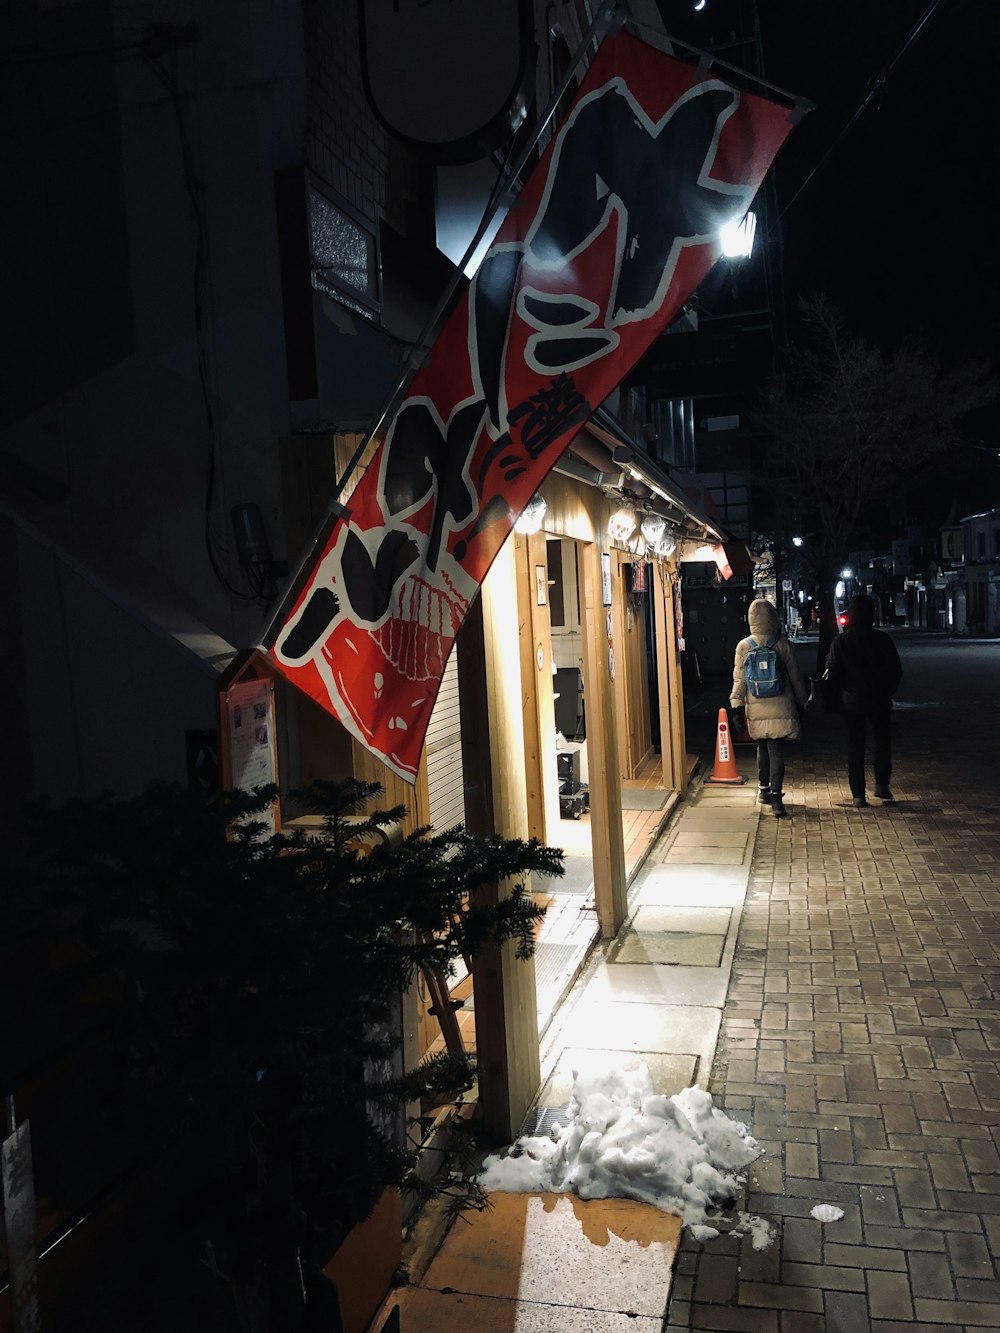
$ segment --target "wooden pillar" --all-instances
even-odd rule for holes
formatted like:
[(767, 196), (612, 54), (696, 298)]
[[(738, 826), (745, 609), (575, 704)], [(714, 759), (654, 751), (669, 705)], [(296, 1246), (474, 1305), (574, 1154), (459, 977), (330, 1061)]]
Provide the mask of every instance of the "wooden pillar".
[[(461, 630), (458, 639), (467, 825), (475, 834), (524, 838), (528, 836), (519, 655), (511, 650), (519, 632), (514, 547), (510, 540), (501, 550)], [(540, 1087), (540, 1068), (534, 962), (515, 958), (515, 941), (498, 948), (486, 947), (473, 961), (480, 1099), (487, 1132), (498, 1141), (508, 1141), (516, 1134)]]
[(677, 790), (683, 792), (687, 782), (686, 741), (683, 692), (677, 639), (675, 602), (676, 592), (669, 567), (657, 560), (654, 565), (656, 655), (660, 721), (660, 734), (664, 781)]
[(547, 843), (556, 835), (560, 820), (552, 663), (551, 630), (549, 617), (546, 539), (543, 533), (514, 537), (516, 563), (527, 814), (529, 835)]
[(584, 678), (590, 797), (590, 814), (596, 907), (603, 938), (614, 939), (627, 915), (627, 894), (616, 713), (610, 667), (607, 626), (609, 609), (602, 605), (601, 550), (597, 544), (582, 544), (578, 547), (583, 588), (584, 652)]
[(610, 611), (612, 619), (615, 668), (612, 688), (618, 744), (617, 761), (617, 771), (620, 779), (632, 777), (632, 770), (629, 753), (629, 704), (627, 695), (626, 668), (626, 631), (624, 566), (629, 559), (621, 551), (615, 550), (611, 552), (612, 570), (612, 604)]

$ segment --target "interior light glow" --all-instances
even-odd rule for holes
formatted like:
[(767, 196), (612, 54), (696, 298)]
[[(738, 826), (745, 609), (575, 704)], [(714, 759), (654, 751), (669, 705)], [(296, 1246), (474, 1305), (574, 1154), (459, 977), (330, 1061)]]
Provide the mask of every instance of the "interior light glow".
[(723, 256), (727, 258), (747, 258), (751, 255), (756, 228), (756, 217), (753, 211), (748, 211), (746, 214), (726, 224), (720, 229), (719, 238)]
[(517, 533), (524, 535), (530, 535), (538, 532), (542, 525), (547, 508), (544, 498), (536, 493), (528, 503), (516, 521), (514, 526)]

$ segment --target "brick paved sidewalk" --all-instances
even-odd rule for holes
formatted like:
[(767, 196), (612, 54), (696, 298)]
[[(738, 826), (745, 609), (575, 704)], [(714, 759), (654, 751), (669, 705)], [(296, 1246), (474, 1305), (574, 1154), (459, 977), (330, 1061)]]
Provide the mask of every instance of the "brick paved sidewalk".
[[(850, 806), (841, 738), (833, 722), (791, 747), (786, 786), (790, 820), (761, 819), (711, 1090), (725, 1112), (747, 1121), (768, 1152), (754, 1167), (741, 1208), (768, 1218), (777, 1234), (765, 1251), (725, 1236), (701, 1246), (685, 1234), (665, 1327), (771, 1333), (925, 1333), (1000, 1327), (1000, 965), (1000, 845), (995, 652), (914, 634), (898, 636), (910, 695), (895, 715), (897, 804), (856, 812)], [(836, 1203), (844, 1219), (823, 1225), (809, 1216), (815, 1203)]]

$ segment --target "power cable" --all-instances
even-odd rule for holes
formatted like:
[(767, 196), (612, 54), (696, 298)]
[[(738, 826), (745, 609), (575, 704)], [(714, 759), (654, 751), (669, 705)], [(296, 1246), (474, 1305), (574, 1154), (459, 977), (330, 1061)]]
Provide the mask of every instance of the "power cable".
[(867, 91), (851, 116), (834, 140), (817, 162), (778, 216), (775, 225), (781, 222), (791, 207), (837, 149), (866, 110), (882, 93), (900, 61), (928, 23), (939, 6), (941, 0), (932, 0), (908, 34), (898, 52), (869, 84)]
[[(171, 34), (152, 28), (140, 50), (142, 60), (163, 86), (169, 98), (176, 122), (185, 185), (190, 201), (195, 224), (195, 248), (193, 282), (193, 307), (197, 372), (209, 438), (209, 454), (204, 507), (204, 542), (207, 556), (215, 578), (232, 596), (245, 601), (259, 601), (265, 597), (266, 583), (263, 571), (255, 570), (246, 577), (251, 591), (245, 593), (233, 585), (222, 568), (214, 547), (211, 522), (216, 486), (216, 427), (205, 338), (205, 300), (208, 277), (208, 225), (205, 207), (205, 187), (197, 169), (193, 145), (182, 113), (176, 61), (177, 43), (167, 40)], [(163, 61), (164, 54), (172, 58), (169, 68)]]

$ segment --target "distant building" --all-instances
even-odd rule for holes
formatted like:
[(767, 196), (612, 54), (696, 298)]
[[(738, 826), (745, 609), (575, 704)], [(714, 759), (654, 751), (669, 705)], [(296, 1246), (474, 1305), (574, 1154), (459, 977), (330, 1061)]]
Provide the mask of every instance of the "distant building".
[(953, 632), (992, 638), (1000, 636), (1000, 508), (993, 508), (961, 518), (961, 539), (963, 563), (951, 587), (952, 626)]

